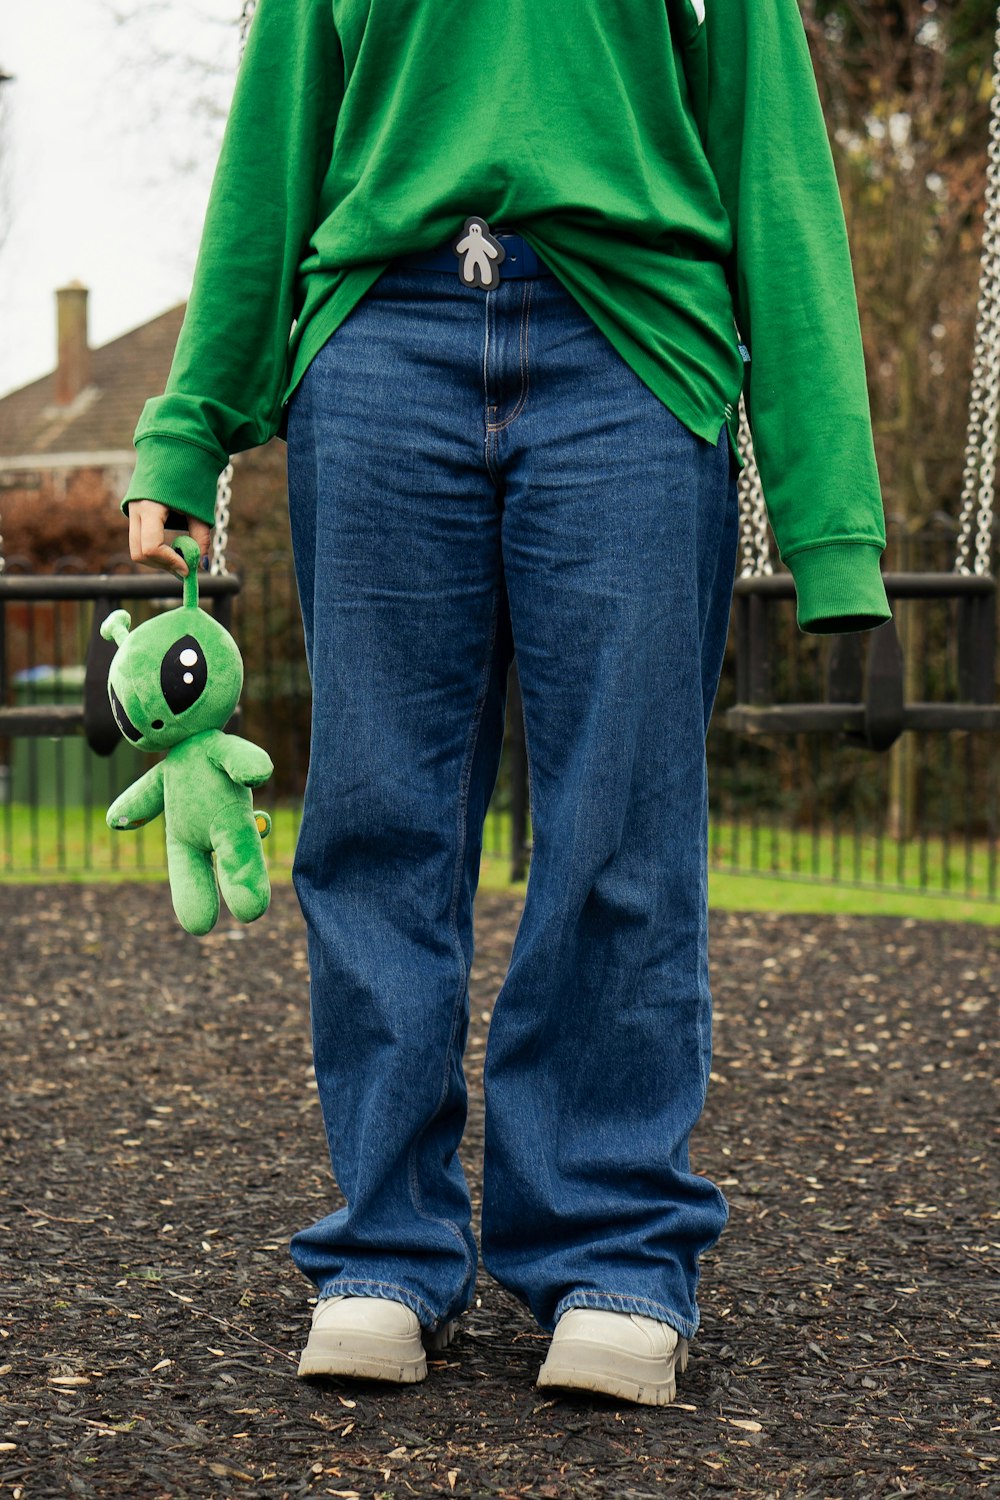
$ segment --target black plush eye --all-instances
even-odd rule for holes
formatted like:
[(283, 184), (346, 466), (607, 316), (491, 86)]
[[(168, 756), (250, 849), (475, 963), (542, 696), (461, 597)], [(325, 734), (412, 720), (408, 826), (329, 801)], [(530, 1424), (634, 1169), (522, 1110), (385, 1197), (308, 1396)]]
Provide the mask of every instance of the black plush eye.
[(201, 646), (195, 637), (188, 635), (177, 641), (165, 655), (161, 664), (161, 687), (164, 698), (172, 713), (180, 714), (190, 707), (201, 695), (207, 682), (207, 665)]

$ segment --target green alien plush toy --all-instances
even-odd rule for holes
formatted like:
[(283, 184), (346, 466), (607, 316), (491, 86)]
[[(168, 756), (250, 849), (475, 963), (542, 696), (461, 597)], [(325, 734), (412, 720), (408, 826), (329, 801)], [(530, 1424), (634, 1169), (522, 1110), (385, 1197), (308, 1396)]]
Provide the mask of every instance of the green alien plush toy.
[(264, 749), (222, 730), (239, 701), (243, 683), (243, 661), (232, 635), (198, 604), (199, 547), (185, 535), (174, 544), (187, 564), (182, 606), (145, 621), (130, 634), (131, 617), (124, 609), (116, 610), (101, 623), (101, 637), (117, 642), (108, 683), (112, 712), (123, 735), (140, 750), (166, 751), (166, 756), (115, 799), (107, 813), (107, 825), (114, 831), (136, 829), (163, 812), (165, 821), (168, 873), (174, 910), (182, 927), (200, 936), (213, 929), (220, 912), (219, 886), (230, 912), (240, 921), (253, 922), (268, 909), (271, 888), (261, 845), (272, 825), (268, 814), (253, 809), (251, 789), (270, 778), (274, 765)]

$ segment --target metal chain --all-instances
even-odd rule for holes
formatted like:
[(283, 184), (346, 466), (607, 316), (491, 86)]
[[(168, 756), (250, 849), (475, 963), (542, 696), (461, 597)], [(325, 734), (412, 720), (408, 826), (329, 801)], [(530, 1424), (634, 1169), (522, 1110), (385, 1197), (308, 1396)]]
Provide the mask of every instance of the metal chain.
[[(984, 217), (982, 260), (973, 361), (973, 370), (954, 573), (985, 575), (991, 572), (991, 547), (996, 469), (998, 406), (1000, 402), (1000, 8), (998, 4), (996, 25)], [(969, 564), (973, 514), (977, 503), (974, 563)]]
[[(228, 571), (226, 558), (232, 493), (233, 464), (232, 459), (218, 477), (210, 574), (223, 574)], [(244, 0), (239, 26), (239, 57), (237, 69), (242, 60), (250, 27), (258, 0)]]
[(740, 393), (738, 442), (746, 462), (739, 478), (739, 493), (742, 565), (740, 571), (742, 577), (773, 573), (768, 532), (768, 521), (765, 500), (755, 457), (744, 395)]
[(226, 552), (228, 543), (228, 531), (230, 518), (231, 484), (233, 473), (233, 464), (231, 460), (220, 474), (218, 479), (210, 569), (210, 574), (223, 574), (227, 572)]

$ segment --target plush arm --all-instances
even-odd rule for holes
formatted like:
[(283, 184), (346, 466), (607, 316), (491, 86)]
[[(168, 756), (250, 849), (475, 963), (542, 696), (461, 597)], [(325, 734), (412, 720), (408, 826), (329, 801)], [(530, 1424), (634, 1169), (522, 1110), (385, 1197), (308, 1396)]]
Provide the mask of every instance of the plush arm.
[(211, 763), (224, 772), (237, 784), (252, 787), (260, 785), (268, 780), (274, 770), (272, 760), (264, 750), (245, 739), (234, 735), (221, 733), (208, 743), (206, 754)]
[(141, 826), (164, 811), (163, 763), (159, 762), (117, 797), (108, 810), (106, 817), (108, 827), (116, 831), (130, 830)]

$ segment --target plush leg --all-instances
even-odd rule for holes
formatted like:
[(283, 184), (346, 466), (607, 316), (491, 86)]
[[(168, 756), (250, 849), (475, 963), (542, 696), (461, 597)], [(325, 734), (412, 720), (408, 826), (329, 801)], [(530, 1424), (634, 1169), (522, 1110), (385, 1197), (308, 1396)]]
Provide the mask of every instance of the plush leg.
[(173, 905), (178, 920), (186, 930), (196, 935), (203, 935), (213, 928), (218, 918), (220, 907), (219, 892), (210, 854), (171, 838), (168, 833), (167, 840), (168, 871)]
[(216, 857), (216, 866), (223, 897), (232, 914), (240, 921), (248, 923), (257, 919), (267, 910), (270, 899), (270, 883), (262, 848), (261, 836), (253, 820), (241, 815), (237, 817), (221, 818), (213, 826), (212, 834)]

